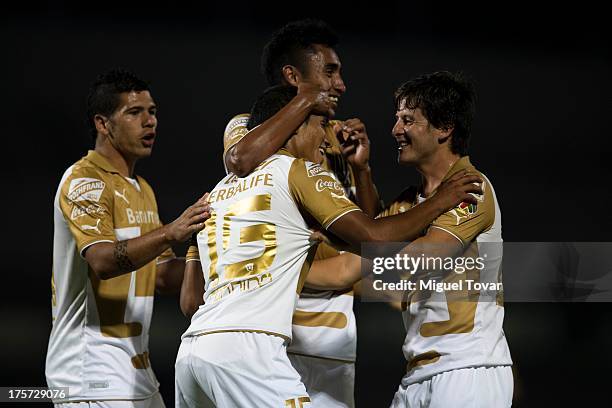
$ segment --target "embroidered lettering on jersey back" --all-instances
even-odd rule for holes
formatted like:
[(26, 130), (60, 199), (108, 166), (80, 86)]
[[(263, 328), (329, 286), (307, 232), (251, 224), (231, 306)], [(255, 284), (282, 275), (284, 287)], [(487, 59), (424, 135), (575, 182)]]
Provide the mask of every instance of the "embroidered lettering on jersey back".
[(105, 183), (99, 179), (91, 178), (78, 178), (71, 180), (68, 193), (68, 199), (73, 202), (86, 201), (93, 201), (98, 202), (105, 187)]
[(274, 187), (273, 180), (273, 175), (270, 173), (258, 173), (242, 179), (231, 177), (226, 183), (232, 182), (234, 185), (227, 188), (216, 189), (211, 192), (208, 198), (208, 202), (211, 203), (232, 198), (234, 195), (262, 185), (270, 187)]

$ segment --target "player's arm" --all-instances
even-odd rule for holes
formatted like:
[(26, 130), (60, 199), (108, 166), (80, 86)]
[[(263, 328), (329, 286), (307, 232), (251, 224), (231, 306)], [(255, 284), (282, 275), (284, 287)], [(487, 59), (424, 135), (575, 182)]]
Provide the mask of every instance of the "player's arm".
[(404, 213), (377, 219), (373, 219), (359, 211), (348, 212), (336, 220), (328, 229), (332, 233), (349, 244), (351, 252), (360, 254), (360, 243), (367, 242), (411, 241), (417, 239), (428, 226), (441, 215), (463, 202), (476, 204), (477, 200), (472, 194), (482, 194), (482, 189), (476, 184), (483, 181), (478, 175), (468, 175), (464, 170), (456, 174), (440, 186), (436, 194), (424, 202), (412, 208)]
[(183, 276), (185, 268), (185, 259), (174, 257), (163, 261), (157, 261), (156, 280), (156, 293), (164, 295), (171, 295), (179, 293), (183, 280)]
[(375, 217), (380, 211), (380, 199), (373, 181), (371, 169), (369, 165), (370, 147), (370, 143), (364, 124), (359, 118), (350, 119), (338, 124), (337, 134), (342, 137), (342, 153), (346, 158), (352, 168), (355, 181), (356, 195), (356, 202), (363, 211), (371, 217)]
[(197, 246), (193, 243), (189, 248), (187, 253), (181, 290), (180, 295), (180, 304), (181, 310), (186, 317), (191, 318), (200, 306), (204, 303), (203, 299), (204, 291), (204, 278)]
[[(333, 257), (314, 261), (306, 278), (305, 286), (313, 289), (328, 290), (338, 290), (352, 287), (361, 277), (360, 275), (361, 257), (350, 253), (344, 253)], [(334, 270), (334, 274), (329, 272)]]
[(229, 149), (225, 157), (225, 164), (228, 171), (240, 177), (244, 177), (252, 171), (257, 165), (280, 149), (312, 112), (327, 112), (330, 102), (327, 93), (320, 91), (319, 86), (302, 81), (299, 85), (297, 95), (284, 107), (269, 119), (247, 133), (242, 139)]
[(204, 229), (204, 222), (209, 216), (209, 207), (205, 195), (194, 204), (186, 209), (176, 220), (155, 230), (136, 238), (111, 242), (98, 242), (86, 248), (84, 252), (84, 256), (93, 271), (101, 279), (109, 279), (138, 269), (153, 260), (173, 245), (187, 240), (193, 233)]

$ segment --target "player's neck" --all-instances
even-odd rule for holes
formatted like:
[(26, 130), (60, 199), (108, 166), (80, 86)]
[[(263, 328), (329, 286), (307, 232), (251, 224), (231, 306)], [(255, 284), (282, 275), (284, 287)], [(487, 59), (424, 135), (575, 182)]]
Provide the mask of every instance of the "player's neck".
[(422, 163), (417, 166), (417, 170), (421, 173), (422, 179), (422, 195), (426, 197), (430, 196), (440, 185), (447, 173), (459, 158), (459, 155), (454, 154), (450, 152), (441, 152), (427, 162)]
[(104, 157), (122, 176), (131, 178), (133, 177), (136, 160), (127, 158), (123, 155), (107, 140), (105, 141), (96, 141), (95, 151)]

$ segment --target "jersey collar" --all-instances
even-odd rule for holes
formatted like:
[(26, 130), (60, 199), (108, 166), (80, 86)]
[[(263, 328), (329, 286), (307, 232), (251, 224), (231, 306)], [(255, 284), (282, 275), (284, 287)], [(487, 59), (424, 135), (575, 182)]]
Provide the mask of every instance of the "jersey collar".
[(86, 159), (91, 162), (98, 167), (99, 167), (108, 172), (113, 173), (120, 173), (115, 167), (110, 164), (106, 158), (97, 152), (93, 150), (89, 150)]

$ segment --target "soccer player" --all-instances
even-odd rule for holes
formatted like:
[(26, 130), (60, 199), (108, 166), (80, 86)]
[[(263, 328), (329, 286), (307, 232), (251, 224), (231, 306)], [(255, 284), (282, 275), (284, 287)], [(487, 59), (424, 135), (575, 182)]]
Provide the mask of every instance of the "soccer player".
[[(226, 130), (224, 159), (227, 169), (242, 177), (279, 148), (312, 111), (333, 118), (339, 102), (346, 89), (341, 73), (342, 64), (335, 50), (338, 38), (331, 28), (322, 21), (309, 19), (289, 23), (276, 32), (265, 46), (261, 60), (262, 69), (269, 85), (284, 84), (298, 87), (298, 93), (294, 99), (269, 120), (247, 134), (244, 127), (249, 115), (237, 115)], [(307, 287), (300, 295), (293, 321), (293, 340), (288, 350), (291, 361), (301, 375), (313, 402), (329, 407), (353, 407), (356, 348), (356, 327), (353, 309), (353, 291), (349, 288), (337, 291), (314, 290)], [(380, 201), (373, 183), (369, 161), (369, 141), (364, 124), (357, 118), (344, 121), (328, 120), (326, 127), (323, 168), (333, 173), (340, 182), (348, 197), (367, 214), (373, 217), (380, 211)], [(338, 255), (338, 251), (321, 243), (314, 262)]]
[[(392, 407), (428, 406), (433, 407), (508, 407), (512, 404), (513, 384), (510, 353), (503, 329), (504, 310), (502, 297), (474, 291), (464, 292), (450, 290), (445, 292), (432, 292), (431, 296), (423, 298), (415, 291), (407, 301), (403, 314), (407, 333), (403, 351), (408, 363), (406, 373), (393, 400)], [(410, 80), (399, 87), (395, 95), (397, 120), (392, 131), (399, 148), (398, 160), (400, 164), (413, 166), (421, 173), (422, 183), (420, 187), (408, 189), (386, 210), (384, 215), (396, 214), (434, 197), (440, 183), (462, 170), (477, 172), (468, 156), (468, 146), (475, 107), (475, 91), (472, 84), (460, 75), (447, 72), (436, 72)], [(430, 247), (437, 257), (458, 256), (466, 258), (484, 258), (484, 268), (473, 268), (461, 273), (452, 272), (445, 280), (456, 281), (469, 279), (489, 283), (501, 281), (502, 238), (501, 213), (492, 184), (484, 174), (478, 172), (484, 180), (482, 184), (483, 194), (476, 204), (463, 203), (437, 218), (424, 235), (412, 243), (406, 251), (415, 255)]]
[[(416, 290), (408, 293), (403, 306), (403, 316), (407, 332), (403, 349), (407, 362), (407, 371), (393, 400), (392, 407), (507, 407), (511, 405), (513, 391), (512, 362), (503, 330), (504, 311), (502, 294), (493, 290), (482, 291), (468, 287), (468, 280), (489, 285), (501, 282), (501, 262), (502, 256), (501, 215), (494, 189), (486, 176), (475, 169), (467, 155), (475, 104), (475, 92), (472, 85), (458, 74), (436, 72), (407, 81), (396, 91), (397, 120), (392, 130), (399, 149), (398, 160), (401, 165), (414, 166), (422, 175), (422, 185), (407, 189), (381, 213), (383, 217), (410, 211), (435, 197), (440, 184), (462, 171), (479, 174), (484, 181), (482, 187), (484, 193), (475, 204), (463, 203), (438, 217), (421, 237), (412, 242), (403, 252), (413, 257), (440, 259), (454, 258), (471, 259), (473, 266), (480, 256), (483, 268), (467, 268), (442, 275), (437, 271), (426, 271), (431, 276), (442, 276), (445, 282), (462, 284), (461, 290), (432, 291)], [(311, 268), (309, 279), (318, 286), (348, 285), (360, 278), (360, 260), (352, 254), (344, 254)], [(325, 273), (326, 269), (338, 270), (337, 277), (331, 277)]]
[(158, 383), (149, 362), (148, 333), (152, 313), (154, 292), (177, 293), (182, 281), (184, 262), (174, 256), (171, 245), (187, 240), (194, 232), (201, 230), (208, 215), (208, 206), (204, 197), (190, 207), (172, 223), (163, 226), (159, 218), (154, 192), (148, 183), (134, 172), (137, 161), (151, 155), (156, 135), (157, 109), (146, 82), (125, 70), (111, 70), (99, 76), (91, 88), (87, 102), (88, 123), (95, 141), (95, 149), (68, 168), (62, 177), (54, 200), (54, 235), (52, 289), (52, 307), (53, 323), (46, 359), (46, 379), (49, 387), (69, 387), (69, 397), (54, 401), (58, 407), (163, 407), (164, 403), (158, 391)]
[[(286, 354), (286, 347), (292, 336), (291, 324), (294, 308), (314, 254), (315, 243), (310, 240), (310, 227), (317, 226), (325, 229), (351, 245), (352, 251), (359, 252), (360, 243), (366, 241), (406, 240), (416, 237), (423, 228), (445, 211), (461, 202), (476, 202), (469, 193), (482, 191), (472, 183), (481, 178), (460, 173), (443, 186), (435, 197), (410, 212), (377, 220), (370, 218), (349, 200), (337, 179), (319, 165), (324, 159), (319, 147), (325, 138), (325, 116), (310, 115), (283, 149), (268, 158), (246, 177), (240, 178), (230, 172), (210, 193), (211, 217), (197, 239), (205, 282), (204, 306), (199, 307), (183, 337), (176, 360), (176, 407), (205, 407), (210, 406), (255, 407), (301, 406), (310, 400), (299, 375), (292, 366)], [(266, 91), (256, 102), (251, 112), (248, 128), (252, 129), (276, 113), (296, 95), (296, 88), (278, 85)]]

